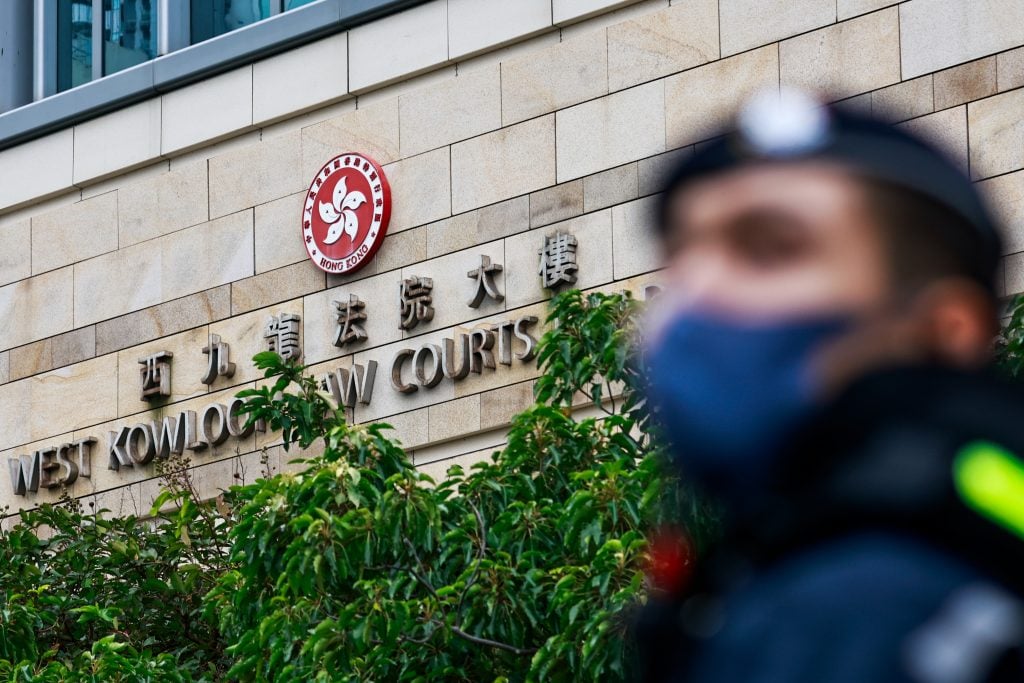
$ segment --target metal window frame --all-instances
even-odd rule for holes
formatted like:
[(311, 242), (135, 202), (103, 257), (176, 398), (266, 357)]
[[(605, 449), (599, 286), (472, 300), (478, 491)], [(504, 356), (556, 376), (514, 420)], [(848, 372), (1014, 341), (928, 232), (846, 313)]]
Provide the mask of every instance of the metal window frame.
[(158, 56), (163, 56), (184, 48), (189, 45), (191, 3), (186, 0), (158, 0)]
[(104, 23), (104, 17), (103, 0), (92, 0), (92, 29), (91, 33), (92, 39), (91, 46), (92, 60), (91, 64), (92, 68), (92, 80), (95, 81), (103, 77), (104, 63), (103, 37)]
[[(58, 0), (34, 0), (33, 75), (33, 100), (37, 101), (57, 94), (58, 50), (57, 26), (58, 20)], [(102, 0), (92, 0), (91, 55), (91, 82), (103, 77), (103, 15)]]
[[(33, 90), (38, 100), (0, 115), (0, 151), (129, 105), (268, 57), (422, 3), (428, 0), (319, 0), (194, 45), (173, 49), (187, 34), (188, 23), (169, 24), (165, 44), (169, 52), (157, 58), (56, 94), (56, 31), (47, 28), (56, 28), (56, 0), (35, 0), (37, 15)], [(186, 5), (181, 0), (162, 0), (163, 10)], [(159, 16), (158, 21), (175, 13)]]
[(57, 0), (35, 0), (34, 5), (33, 68), (33, 100), (41, 100), (56, 93), (57, 83)]

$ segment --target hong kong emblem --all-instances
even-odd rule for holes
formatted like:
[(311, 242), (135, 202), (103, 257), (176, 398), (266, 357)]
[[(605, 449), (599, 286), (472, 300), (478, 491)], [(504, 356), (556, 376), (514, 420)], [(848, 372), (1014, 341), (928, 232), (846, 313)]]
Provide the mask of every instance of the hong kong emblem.
[(350, 152), (342, 154), (328, 161), (315, 176), (308, 190), (302, 215), (302, 236), (308, 255), (318, 267), (329, 273), (346, 273), (356, 270), (368, 262), (381, 244), (386, 233), (391, 211), (390, 187), (381, 168), (375, 161), (364, 155)]

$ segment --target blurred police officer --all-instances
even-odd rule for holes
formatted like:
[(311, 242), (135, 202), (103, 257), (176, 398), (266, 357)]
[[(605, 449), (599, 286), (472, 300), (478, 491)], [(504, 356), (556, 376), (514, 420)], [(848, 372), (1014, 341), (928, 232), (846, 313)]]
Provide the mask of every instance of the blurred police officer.
[(680, 469), (723, 505), (724, 540), (700, 562), (698, 575), (682, 594), (655, 597), (638, 628), (649, 680), (762, 683), (969, 683), (1024, 680), (1020, 646), (1024, 631), (1024, 397), (986, 371), (998, 326), (995, 284), (1002, 247), (990, 214), (967, 177), (943, 155), (908, 134), (861, 116), (821, 107), (799, 92), (758, 96), (742, 110), (734, 132), (698, 150), (667, 183), (660, 219), (668, 260), (665, 285), (646, 332), (651, 403), (664, 426)]

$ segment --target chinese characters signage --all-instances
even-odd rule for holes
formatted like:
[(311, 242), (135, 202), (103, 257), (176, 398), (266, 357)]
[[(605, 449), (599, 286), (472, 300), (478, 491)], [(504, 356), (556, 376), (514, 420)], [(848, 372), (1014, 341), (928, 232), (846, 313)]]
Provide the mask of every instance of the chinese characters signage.
[[(379, 165), (363, 155), (348, 152), (329, 161), (316, 176), (307, 193), (301, 231), (307, 251), (316, 264), (328, 273), (347, 273), (369, 262), (385, 234), (391, 207), (390, 189)], [(437, 340), (409, 344), (392, 355), (386, 372), (389, 389), (403, 395), (430, 390), (445, 381), (459, 382), (471, 376), (534, 360), (536, 354), (538, 317), (526, 315), (455, 331)], [(225, 404), (214, 402), (200, 410), (185, 410), (107, 432), (103, 450), (109, 470), (140, 466), (184, 452), (207, 452), (233, 439), (244, 439), (264, 425), (246, 423), (243, 399), (236, 398)], [(441, 274), (426, 271), (402, 277), (391, 310), (370, 310), (356, 281), (339, 299), (330, 301), (334, 346), (347, 350), (374, 343), (367, 322), (380, 316), (407, 333), (418, 333), (433, 323), (439, 295), (433, 278)], [(91, 476), (91, 455), (102, 439), (90, 436), (8, 459), (13, 492), (19, 496), (42, 489), (71, 486), (78, 478)], [(221, 378), (233, 378), (237, 367), (230, 354), (237, 340), (210, 334), (204, 346), (191, 350), (162, 350), (137, 359), (140, 400), (152, 402), (172, 397), (173, 362), (190, 353), (205, 355), (205, 371), (199, 380), (210, 389)], [(368, 360), (325, 372), (318, 378), (322, 389), (340, 409), (370, 405), (378, 375), (378, 360)], [(536, 275), (543, 287), (553, 289), (578, 282), (577, 237), (560, 231), (538, 239)], [(478, 254), (477, 265), (458, 278), (465, 292), (457, 294), (463, 305), (476, 311), (487, 302), (503, 303), (504, 266), (485, 254)], [(257, 331), (260, 347), (295, 362), (302, 358), (302, 319), (297, 313), (283, 312), (269, 317)]]

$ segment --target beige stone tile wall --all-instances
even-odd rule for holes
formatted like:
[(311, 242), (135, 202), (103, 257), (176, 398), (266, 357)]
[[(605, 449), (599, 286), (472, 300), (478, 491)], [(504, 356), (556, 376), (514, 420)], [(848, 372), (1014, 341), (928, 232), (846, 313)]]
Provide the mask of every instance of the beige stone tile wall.
[(32, 217), (32, 251), (31, 258), (33, 275), (65, 266), (102, 254), (114, 251), (118, 248), (118, 205), (116, 192), (110, 192), (81, 201), (68, 207), (63, 207)]
[(743, 97), (761, 89), (778, 88), (780, 70), (778, 45), (774, 44), (714, 62), (704, 67), (667, 77), (664, 81), (665, 123), (666, 148), (677, 148), (710, 138), (721, 133), (736, 105)]
[(244, 146), (209, 159), (209, 208), (210, 218), (216, 218), (267, 202), (303, 190), (307, 187), (300, 174), (301, 159), (300, 132), (295, 131), (279, 136), (262, 140), (257, 144)]
[(719, 0), (722, 33), (721, 46), (723, 55), (730, 55), (834, 23), (837, 17), (837, 3), (833, 0), (803, 0), (796, 2), (789, 0)]
[[(76, 152), (74, 157), (73, 180), (76, 184), (107, 176), (120, 170), (144, 164), (159, 156), (161, 152), (162, 104), (161, 99), (152, 99), (120, 110), (108, 116), (86, 122), (76, 127), (74, 144)], [(117, 131), (116, 145), (110, 136), (112, 129)]]
[(403, 157), (412, 156), (485, 133), (501, 127), (502, 84), (499, 64), (493, 64), (469, 71), (459, 78), (445, 80), (436, 87), (412, 91), (399, 97), (399, 123), (400, 151)]
[(552, 8), (550, 0), (521, 0), (511, 3), (501, 0), (448, 0), (447, 7), (448, 35), (448, 51), (451, 58), (463, 57), (531, 36), (549, 29), (552, 25)]
[(661, 81), (654, 81), (560, 111), (556, 114), (557, 124), (557, 179), (562, 182), (586, 175), (642, 157), (650, 156), (665, 151), (665, 84)]
[(117, 247), (123, 248), (207, 221), (210, 217), (208, 192), (209, 188), (208, 165), (204, 162), (176, 164), (173, 169), (121, 187), (116, 191), (117, 209)]
[(508, 125), (606, 94), (608, 90), (608, 37), (602, 32), (593, 32), (570, 38), (549, 47), (500, 62), (500, 91), (501, 119), (503, 125)]
[(0, 243), (3, 247), (0, 251), (0, 285), (7, 284), (21, 279), (28, 278), (31, 274), (31, 219), (26, 218), (18, 220), (9, 220), (0, 222)]
[[(252, 103), (253, 123), (258, 125), (288, 117), (322, 104), (327, 101), (344, 97), (348, 91), (348, 35), (341, 33), (292, 50), (280, 56), (256, 62), (253, 66), (252, 77), (253, 98)], [(314, 64), (330, 65), (325, 69), (309, 68)]]
[(972, 0), (966, 3), (959, 0), (910, 0), (899, 5), (901, 54), (903, 77), (913, 77), (952, 66), (987, 55), (1018, 47), (1024, 42), (1024, 5), (1014, 0)]
[(933, 84), (933, 76), (928, 75), (905, 81), (871, 92), (867, 107), (880, 119), (891, 122), (904, 121), (930, 113), (935, 110), (935, 96)]
[(900, 81), (899, 9), (889, 8), (868, 14), (815, 31), (782, 41), (779, 45), (781, 85), (809, 89), (823, 93), (831, 99), (842, 99)]
[(1024, 166), (1024, 118), (1021, 113), (1024, 102), (1024, 89), (1015, 89), (967, 105), (969, 130), (971, 146), (971, 176), (977, 179), (1014, 171)]
[(968, 168), (968, 148), (966, 107), (961, 106), (940, 111), (898, 124), (902, 128), (922, 137), (929, 138), (953, 160), (960, 168), (966, 172)]
[(451, 163), (454, 152), (445, 147), (382, 166), (392, 188), (392, 210), (389, 232), (395, 232), (451, 216), (453, 200)]
[(14, 380), (40, 373), (54, 368), (61, 367), (94, 357), (96, 353), (96, 326), (88, 326), (22, 346), (11, 349), (9, 353), (9, 379)]
[[(92, 479), (80, 479), (71, 492), (114, 512), (145, 511), (159, 484), (152, 466), (107, 470), (106, 431), (208, 407), (261, 380), (248, 358), (262, 348), (262, 328), (273, 313), (300, 314), (304, 359), (318, 375), (378, 361), (372, 401), (348, 411), (354, 421), (386, 420), (424, 470), (440, 477), (451, 463), (472, 463), (501, 446), (511, 416), (531, 404), (536, 367), (517, 361), (403, 396), (390, 387), (393, 354), (522, 316), (544, 317), (549, 292), (536, 275), (543, 238), (565, 231), (578, 238), (579, 287), (612, 291), (656, 282), (661, 255), (649, 228), (664, 174), (725, 127), (737, 99), (761, 87), (806, 86), (936, 140), (981, 185), (1006, 227), (1005, 292), (1024, 291), (1024, 18), (1012, 0), (768, 0), (523, 0), (433, 0), (422, 5), (0, 153), (0, 416), (0, 459), (88, 435), (97, 436)], [(394, 207), (388, 238), (368, 266), (348, 276), (326, 276), (310, 263), (299, 238), (299, 217), (308, 181), (329, 158), (351, 148), (381, 162), (392, 186)], [(193, 454), (195, 480), (208, 494), (269, 468), (292, 469), (274, 434), (257, 434)], [(414, 274), (435, 279), (435, 318), (409, 331), (398, 329), (399, 281)], [(140, 401), (137, 359), (156, 350), (174, 351), (173, 395), (157, 404)], [(355, 294), (367, 304), (369, 340), (343, 349), (334, 346), (334, 303)], [(506, 298), (469, 309), (474, 284), (466, 275), (486, 255), (505, 268), (495, 279)], [(230, 344), (237, 373), (202, 385), (210, 334)], [(55, 490), (13, 498), (5, 478), (0, 484), (0, 505), (25, 506), (56, 498)], [(332, 66), (323, 79), (304, 67), (312, 60)]]
[(719, 42), (719, 13), (716, 0), (690, 0), (682, 3), (675, 3), (670, 7), (610, 25), (607, 30), (608, 89), (614, 91), (684, 70), (717, 59), (720, 53)]

